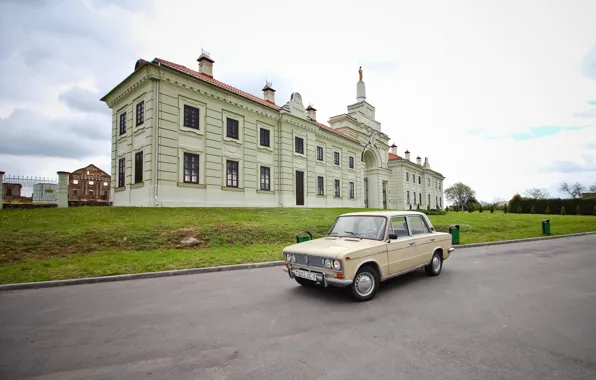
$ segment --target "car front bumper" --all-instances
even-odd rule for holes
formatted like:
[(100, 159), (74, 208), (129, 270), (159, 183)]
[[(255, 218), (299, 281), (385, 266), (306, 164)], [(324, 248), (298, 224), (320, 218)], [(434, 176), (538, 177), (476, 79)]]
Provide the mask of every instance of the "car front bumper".
[[(353, 281), (348, 279), (341, 279), (331, 276), (327, 273), (318, 271), (311, 270), (311, 268), (305, 267), (300, 266), (295, 268), (298, 269), (311, 272), (316, 273), (318, 282), (322, 283), (324, 287), (332, 286), (335, 287), (346, 287), (352, 284)], [(291, 265), (289, 268), (283, 265), (282, 270), (288, 274), (291, 279), (293, 279), (296, 277), (293, 273)]]

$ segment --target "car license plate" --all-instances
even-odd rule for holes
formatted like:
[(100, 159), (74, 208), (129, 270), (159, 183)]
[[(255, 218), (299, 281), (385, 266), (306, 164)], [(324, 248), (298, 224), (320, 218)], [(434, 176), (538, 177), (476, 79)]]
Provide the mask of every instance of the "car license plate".
[(293, 269), (293, 272), (295, 276), (307, 279), (314, 281), (317, 281), (317, 277), (315, 273), (305, 271), (296, 269)]

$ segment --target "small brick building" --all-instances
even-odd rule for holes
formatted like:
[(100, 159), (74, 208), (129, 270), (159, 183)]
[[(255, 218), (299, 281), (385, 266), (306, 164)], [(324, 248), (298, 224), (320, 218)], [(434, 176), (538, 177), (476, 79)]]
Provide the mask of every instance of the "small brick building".
[(94, 165), (90, 164), (71, 173), (69, 177), (68, 194), (69, 205), (76, 206), (76, 205), (99, 204), (110, 204), (110, 188), (111, 176)]

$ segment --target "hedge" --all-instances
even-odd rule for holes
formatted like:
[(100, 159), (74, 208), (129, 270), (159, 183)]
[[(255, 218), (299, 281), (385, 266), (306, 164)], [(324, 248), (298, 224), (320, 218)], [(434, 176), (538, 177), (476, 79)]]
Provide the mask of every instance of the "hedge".
[(580, 198), (572, 199), (562, 199), (558, 198), (554, 199), (531, 199), (515, 197), (509, 202), (509, 209), (522, 213), (532, 213), (532, 207), (536, 214), (561, 214), (561, 209), (564, 208), (566, 214), (576, 214), (579, 210), (579, 214), (584, 215), (594, 215), (594, 210), (596, 207), (596, 199), (584, 199)]

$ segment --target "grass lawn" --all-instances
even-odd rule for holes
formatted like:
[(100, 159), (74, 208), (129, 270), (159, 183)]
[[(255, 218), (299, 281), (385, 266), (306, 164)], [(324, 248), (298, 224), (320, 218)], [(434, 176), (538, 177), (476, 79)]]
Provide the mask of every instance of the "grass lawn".
[[(4, 210), (0, 212), (0, 283), (11, 283), (73, 278), (256, 262), (281, 260), (281, 248), (294, 242), (296, 232), (309, 230), (315, 238), (323, 236), (336, 216), (341, 213), (355, 211), (354, 209), (251, 209), (229, 208), (131, 208), (109, 207), (81, 207), (64, 209)], [(507, 214), (486, 212), (463, 213), (452, 212), (430, 218), (437, 230), (447, 232), (449, 224), (460, 224), (460, 244), (541, 236), (541, 219), (550, 218), (552, 235), (596, 231), (596, 216)], [(202, 241), (198, 248), (184, 248), (179, 242), (190, 235)]]

